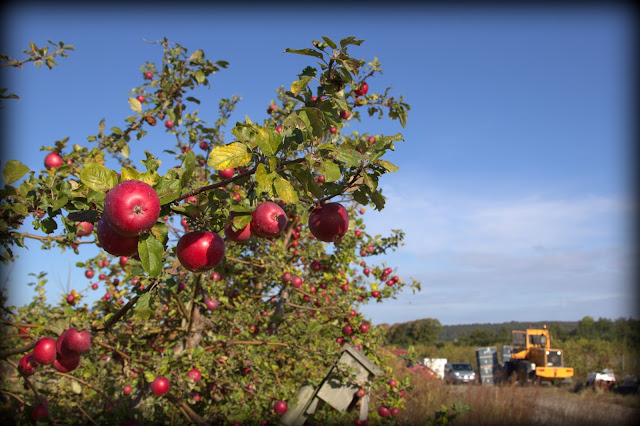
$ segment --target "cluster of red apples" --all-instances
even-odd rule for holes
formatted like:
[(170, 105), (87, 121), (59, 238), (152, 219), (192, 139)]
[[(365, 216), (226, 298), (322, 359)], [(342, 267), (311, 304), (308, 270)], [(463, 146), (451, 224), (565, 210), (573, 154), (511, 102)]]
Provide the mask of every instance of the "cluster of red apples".
[[(160, 200), (155, 190), (145, 182), (134, 180), (125, 180), (107, 192), (104, 202), (104, 213), (95, 227), (99, 245), (107, 252), (116, 256), (132, 256), (137, 253), (139, 239), (142, 234), (149, 232), (156, 223), (160, 212)], [(193, 231), (185, 233), (178, 241), (176, 251), (177, 257), (184, 268), (193, 272), (205, 271), (218, 266), (224, 257), (225, 243), (218, 234), (207, 231)], [(223, 229), (227, 240), (241, 243), (246, 242), (254, 235), (259, 238), (274, 238), (281, 234), (287, 225), (287, 215), (280, 205), (270, 201), (265, 201), (258, 205), (253, 212), (251, 221), (244, 228), (236, 230), (229, 224)], [(309, 227), (312, 234), (319, 240), (326, 242), (336, 242), (345, 235), (348, 229), (348, 215), (344, 206), (336, 202), (317, 205), (309, 216)], [(62, 165), (62, 158), (56, 153), (49, 153), (45, 159), (45, 165), (49, 170)], [(89, 222), (80, 222), (77, 226), (77, 236), (86, 236), (93, 232), (94, 226)], [(227, 179), (233, 176), (234, 169), (225, 169), (220, 172), (221, 177)]]
[(67, 373), (74, 370), (78, 367), (81, 355), (85, 352), (89, 350), (92, 344), (92, 336), (90, 332), (86, 330), (79, 331), (76, 327), (65, 330), (55, 341), (52, 337), (43, 337), (37, 341), (32, 352), (23, 356), (19, 363), (19, 370), (26, 376), (33, 374), (36, 368), (40, 365), (51, 365), (57, 370), (63, 373)]

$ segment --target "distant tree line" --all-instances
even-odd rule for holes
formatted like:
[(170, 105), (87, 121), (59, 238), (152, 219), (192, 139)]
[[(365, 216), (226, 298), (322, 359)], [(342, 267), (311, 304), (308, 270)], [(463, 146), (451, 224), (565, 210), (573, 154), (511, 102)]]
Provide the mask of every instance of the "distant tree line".
[(387, 329), (386, 338), (387, 344), (399, 346), (442, 344), (448, 341), (460, 346), (486, 346), (507, 345), (511, 344), (511, 330), (524, 330), (528, 328), (542, 328), (546, 326), (550, 331), (553, 343), (576, 339), (598, 339), (610, 342), (627, 342), (631, 343), (640, 342), (640, 321), (632, 318), (619, 318), (615, 320), (600, 318), (596, 320), (589, 316), (585, 316), (582, 320), (575, 322), (561, 322), (557, 321), (539, 322), (512, 322), (493, 324), (471, 324), (443, 326), (439, 320), (431, 318), (420, 319), (404, 323), (397, 323), (390, 326), (386, 324), (382, 325)]

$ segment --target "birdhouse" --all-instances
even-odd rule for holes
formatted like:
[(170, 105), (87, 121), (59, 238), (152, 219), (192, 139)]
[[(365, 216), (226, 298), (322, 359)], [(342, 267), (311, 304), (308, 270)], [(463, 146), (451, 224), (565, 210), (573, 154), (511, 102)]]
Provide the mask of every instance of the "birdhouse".
[[(340, 412), (344, 412), (352, 405), (357, 391), (361, 388), (367, 388), (367, 384), (376, 376), (382, 375), (383, 371), (376, 366), (365, 356), (349, 344), (344, 344), (340, 357), (331, 368), (317, 389), (309, 385), (302, 386), (298, 394), (297, 404), (289, 409), (281, 419), (281, 424), (288, 426), (302, 426), (308, 417), (315, 413), (320, 403), (326, 403)], [(360, 413), (360, 420), (367, 420), (369, 392), (361, 399)]]

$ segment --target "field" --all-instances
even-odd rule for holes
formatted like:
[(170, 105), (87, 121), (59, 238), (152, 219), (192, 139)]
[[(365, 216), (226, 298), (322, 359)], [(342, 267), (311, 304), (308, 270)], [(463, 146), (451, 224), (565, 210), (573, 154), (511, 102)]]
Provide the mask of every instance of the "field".
[(636, 395), (625, 396), (600, 390), (584, 389), (577, 391), (575, 386), (565, 388), (546, 386), (536, 386), (522, 387), (518, 385), (492, 386), (466, 385), (447, 385), (441, 380), (423, 380), (400, 365), (395, 370), (399, 377), (409, 374), (413, 375), (412, 382), (415, 389), (407, 396), (405, 415), (409, 424), (424, 424), (427, 416), (434, 417), (434, 412), (440, 410), (443, 404), (449, 407), (459, 401), (472, 408), (455, 419), (453, 423), (457, 425), (493, 425), (497, 424), (526, 425), (636, 425), (640, 416), (640, 396)]

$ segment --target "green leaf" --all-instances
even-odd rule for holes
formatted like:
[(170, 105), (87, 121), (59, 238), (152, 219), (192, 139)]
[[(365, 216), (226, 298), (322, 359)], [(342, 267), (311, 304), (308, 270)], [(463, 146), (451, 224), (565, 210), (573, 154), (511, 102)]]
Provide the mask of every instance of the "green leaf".
[(264, 154), (268, 157), (272, 157), (277, 153), (279, 149), (282, 144), (283, 140), (282, 136), (274, 129), (267, 127), (260, 127), (255, 137), (255, 142), (262, 152)]
[(259, 194), (262, 194), (264, 192), (272, 196), (273, 192), (272, 186), (276, 173), (268, 173), (264, 164), (260, 163), (257, 167), (254, 177), (255, 180), (258, 185), (255, 191)]
[(281, 175), (276, 175), (274, 182), (275, 189), (278, 195), (285, 203), (290, 204), (294, 204), (298, 202), (298, 195), (293, 186), (285, 179)]
[(332, 49), (336, 49), (337, 45), (329, 38), (324, 36), (322, 36), (322, 38)]
[(304, 189), (305, 193), (310, 192), (317, 198), (319, 198), (322, 196), (322, 192), (316, 183), (309, 169), (298, 164), (291, 164), (286, 167), (296, 178), (300, 183)]
[(186, 155), (184, 159), (183, 167), (184, 171), (180, 179), (181, 187), (187, 187), (193, 173), (195, 166), (195, 153), (190, 150)]
[(45, 218), (45, 219), (41, 221), (40, 226), (41, 224), (41, 228), (45, 233), (50, 234), (54, 232), (57, 228), (57, 223), (51, 218)]
[(83, 393), (82, 392), (82, 388), (80, 384), (76, 381), (75, 380), (71, 380), (70, 383), (71, 389), (74, 393), (79, 394)]
[(158, 223), (152, 227), (151, 232), (156, 238), (160, 243), (164, 245), (168, 240), (168, 232), (169, 230), (167, 226), (163, 223)]
[(130, 149), (128, 144), (125, 144), (120, 151), (122, 155), (126, 158), (129, 158), (130, 154)]
[(340, 40), (340, 47), (343, 48), (348, 45), (352, 44), (353, 45), (359, 45), (365, 40), (355, 40), (357, 39), (353, 36), (351, 36)]
[(353, 149), (346, 147), (340, 147), (337, 154), (336, 159), (349, 165), (355, 167), (359, 166), (360, 160), (360, 155)]
[(388, 161), (380, 159), (378, 159), (372, 164), (380, 166), (393, 173), (397, 172), (399, 169), (399, 167)]
[(339, 180), (341, 176), (341, 172), (338, 165), (331, 161), (323, 161), (321, 166), (319, 170), (324, 177), (327, 182), (333, 182)]
[(205, 80), (206, 77), (203, 71), (202, 70), (198, 70), (195, 74), (195, 78), (198, 84), (203, 84)]
[(151, 233), (140, 237), (138, 245), (138, 251), (144, 270), (152, 277), (156, 277), (160, 275), (162, 271), (162, 266), (163, 245)]
[(323, 57), (322, 53), (316, 51), (310, 48), (300, 49), (293, 49), (287, 48), (284, 52), (303, 55), (316, 57), (317, 58), (322, 59)]
[(142, 107), (140, 101), (137, 99), (132, 97), (128, 99), (129, 104), (131, 108), (134, 112), (141, 113), (142, 111)]
[(371, 191), (371, 199), (375, 205), (376, 210), (381, 211), (384, 207), (385, 203), (385, 199), (380, 192), (376, 191)]
[(180, 180), (175, 179), (171, 179), (167, 177), (161, 177), (160, 181), (154, 188), (160, 200), (160, 204), (163, 205), (169, 203), (173, 201), (180, 196), (182, 190), (182, 186)]
[(52, 210), (54, 210), (54, 211), (59, 209), (66, 205), (68, 201), (68, 198), (63, 196), (64, 197), (57, 198), (59, 199), (53, 201), (52, 206)]
[(291, 92), (295, 95), (293, 96), (298, 96), (300, 92), (304, 90), (312, 79), (310, 78), (312, 77), (305, 77), (300, 80), (296, 81), (291, 84)]
[(6, 162), (6, 163), (2, 173), (3, 179), (6, 184), (11, 184), (17, 181), (30, 171), (29, 167), (28, 167), (17, 160), (10, 160)]
[(80, 172), (80, 179), (84, 185), (95, 191), (105, 191), (111, 189), (116, 185), (118, 180), (116, 172), (111, 170), (100, 164), (96, 163), (89, 163), (84, 165)]
[[(141, 295), (136, 302), (134, 309), (134, 314), (136, 319), (145, 320), (151, 317), (153, 313), (151, 302), (151, 294), (147, 292)], [(153, 377), (152, 379), (147, 381), (153, 381)], [(147, 378), (145, 374), (145, 379)]]
[(235, 215), (233, 219), (233, 228), (234, 230), (238, 230), (242, 229), (250, 223), (252, 219), (252, 215), (250, 214), (244, 214), (242, 215)]
[(203, 51), (202, 49), (198, 49), (190, 56), (189, 61), (194, 64), (202, 64), (205, 56)]
[(363, 176), (364, 183), (372, 190), (376, 190), (378, 185), (378, 177), (374, 176), (367, 173)]
[(251, 154), (249, 153), (246, 145), (240, 142), (234, 142), (227, 145), (215, 147), (210, 154), (207, 164), (217, 170), (222, 170), (242, 166), (248, 163), (251, 159)]

